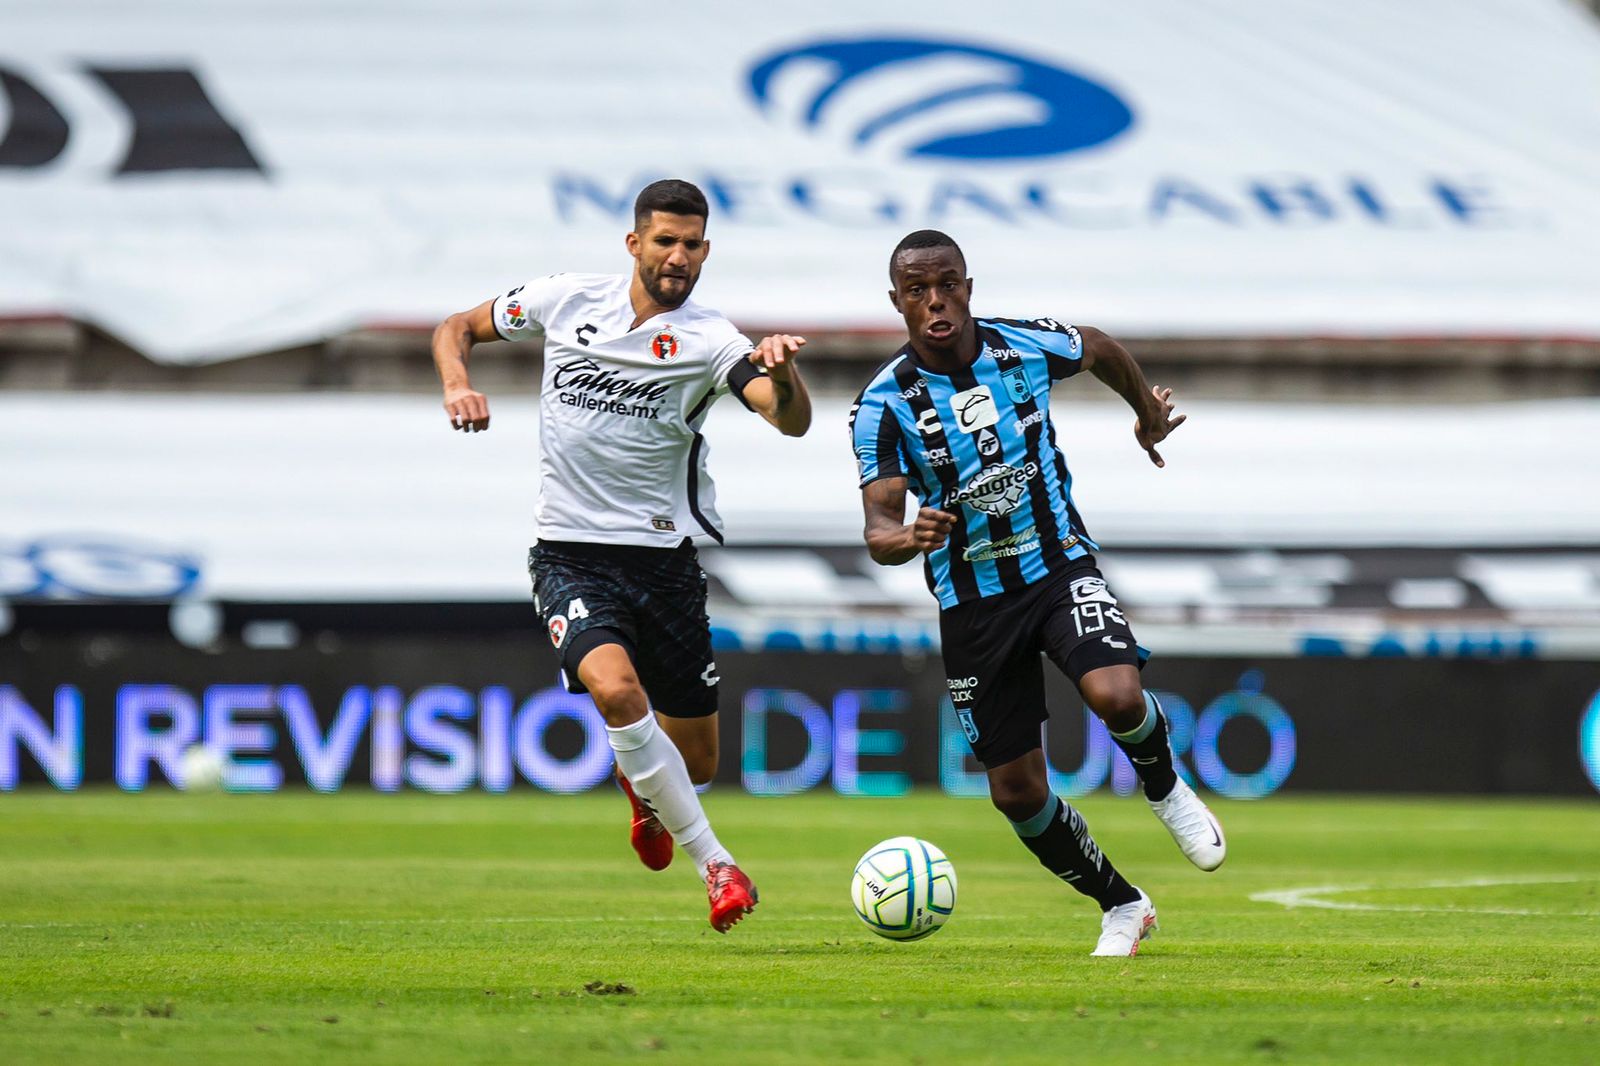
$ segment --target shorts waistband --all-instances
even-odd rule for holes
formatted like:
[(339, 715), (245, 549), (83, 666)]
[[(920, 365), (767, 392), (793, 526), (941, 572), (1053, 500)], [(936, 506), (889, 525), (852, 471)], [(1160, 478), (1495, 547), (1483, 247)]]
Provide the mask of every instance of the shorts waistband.
[(643, 545), (613, 544), (549, 540), (541, 540), (535, 543), (530, 550), (546, 550), (573, 557), (606, 561), (651, 560), (665, 561), (678, 558), (693, 559), (697, 553), (691, 538), (685, 537), (678, 545), (671, 547), (660, 547)]
[(992, 610), (999, 606), (1021, 602), (1059, 583), (1069, 582), (1080, 576), (1087, 570), (1097, 571), (1096, 557), (1091, 553), (1060, 563), (1037, 580), (1017, 588), (1006, 589), (984, 596), (960, 601), (948, 607), (941, 608), (941, 615), (948, 616), (958, 612), (965, 613), (971, 610)]

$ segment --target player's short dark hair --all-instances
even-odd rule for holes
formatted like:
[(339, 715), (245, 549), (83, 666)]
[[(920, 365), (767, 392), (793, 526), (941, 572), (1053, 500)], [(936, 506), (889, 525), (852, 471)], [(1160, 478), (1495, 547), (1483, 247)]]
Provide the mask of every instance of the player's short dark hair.
[(923, 229), (908, 234), (900, 240), (893, 251), (889, 263), (889, 273), (893, 284), (896, 265), (901, 254), (905, 251), (947, 247), (953, 249), (961, 263), (963, 273), (966, 268), (964, 255), (955, 241), (941, 230)]
[(637, 231), (647, 223), (652, 212), (659, 211), (670, 214), (696, 216), (706, 220), (709, 214), (708, 202), (700, 189), (692, 183), (677, 179), (665, 179), (648, 184), (637, 196), (634, 206), (634, 224)]

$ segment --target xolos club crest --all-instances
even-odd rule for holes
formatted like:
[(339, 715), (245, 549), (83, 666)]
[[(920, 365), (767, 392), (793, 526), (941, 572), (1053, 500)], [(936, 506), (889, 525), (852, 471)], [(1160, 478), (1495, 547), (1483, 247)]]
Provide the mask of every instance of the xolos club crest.
[(649, 347), (649, 353), (652, 361), (658, 364), (666, 364), (675, 361), (681, 352), (681, 344), (673, 329), (669, 325), (657, 331), (650, 340)]

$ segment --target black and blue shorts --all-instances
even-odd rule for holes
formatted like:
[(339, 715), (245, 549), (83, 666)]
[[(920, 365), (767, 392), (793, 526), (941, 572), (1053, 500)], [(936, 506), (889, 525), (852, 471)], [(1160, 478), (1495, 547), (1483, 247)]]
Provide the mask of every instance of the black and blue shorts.
[(1091, 556), (1083, 556), (1028, 587), (962, 603), (940, 612), (942, 650), (950, 699), (975, 756), (987, 769), (1005, 764), (1041, 746), (1041, 726), (1047, 719), (1042, 652), (1075, 683), (1093, 669), (1125, 663), (1142, 669), (1149, 653), (1137, 644), (1130, 627)]
[(536, 608), (561, 659), (565, 684), (574, 693), (586, 692), (576, 669), (583, 657), (600, 644), (616, 643), (629, 653), (653, 709), (670, 717), (704, 717), (717, 711), (717, 677), (706, 610), (707, 583), (691, 541), (674, 548), (542, 541), (529, 550), (529, 567)]

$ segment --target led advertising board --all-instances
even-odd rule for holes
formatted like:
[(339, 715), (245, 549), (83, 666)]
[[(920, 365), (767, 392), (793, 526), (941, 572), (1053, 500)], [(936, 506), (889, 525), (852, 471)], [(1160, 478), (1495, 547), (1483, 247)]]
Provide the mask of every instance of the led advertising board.
[[(593, 703), (560, 687), (549, 648), (526, 636), (371, 637), (285, 650), (191, 651), (157, 635), (57, 636), (28, 649), (13, 641), (0, 647), (0, 790), (35, 781), (68, 790), (103, 781), (133, 791), (172, 784), (185, 748), (203, 742), (225, 757), (228, 788), (271, 792), (284, 787), (503, 791), (523, 785), (560, 793), (588, 790), (607, 781), (612, 759)], [(1600, 787), (1600, 665), (1577, 662), (1156, 658), (1145, 673), (1172, 720), (1173, 745), (1191, 781), (1220, 795), (1261, 798), (1283, 789), (1425, 792), (1586, 793)], [(722, 781), (758, 794), (782, 795), (826, 787), (848, 795), (895, 795), (922, 784), (957, 795), (984, 795), (985, 785), (950, 703), (937, 656), (720, 653)], [(1065, 794), (1136, 787), (1131, 768), (1064, 679), (1047, 669), (1052, 716), (1044, 741), (1057, 788)]]

